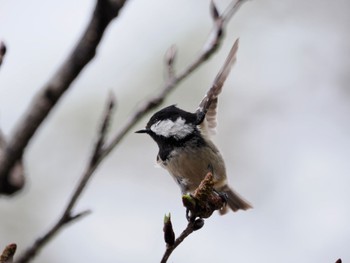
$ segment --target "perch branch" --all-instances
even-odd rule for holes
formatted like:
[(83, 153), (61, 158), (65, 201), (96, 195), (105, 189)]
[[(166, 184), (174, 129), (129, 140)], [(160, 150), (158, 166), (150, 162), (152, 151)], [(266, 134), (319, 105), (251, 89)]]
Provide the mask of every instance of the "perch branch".
[(204, 226), (204, 222), (203, 218), (208, 218), (212, 215), (214, 211), (218, 210), (224, 207), (225, 201), (214, 189), (214, 184), (212, 172), (208, 172), (208, 173), (201, 183), (192, 195), (183, 195), (183, 203), (187, 210), (186, 215), (188, 222), (187, 226), (176, 240), (174, 242), (172, 237), (173, 235), (172, 225), (170, 219), (170, 215), (165, 217), (164, 224), (164, 235), (167, 246), (165, 252), (161, 261), (161, 263), (165, 263), (168, 259), (177, 246), (181, 244), (190, 234)]
[(190, 221), (185, 229), (175, 241), (173, 245), (171, 246), (167, 246), (167, 248), (164, 254), (162, 260), (161, 258), (161, 263), (166, 263), (168, 259), (177, 246), (181, 244), (184, 240), (187, 237), (192, 233), (195, 231), (194, 228), (195, 223), (194, 221), (192, 222)]
[(112, 20), (116, 17), (126, 1), (127, 0), (97, 0), (91, 19), (85, 31), (76, 46), (66, 60), (59, 69), (42, 89), (38, 93), (33, 99), (32, 102), (9, 137), (6, 144), (5, 149), (0, 149), (0, 194), (5, 194), (9, 195), (21, 189), (23, 187), (14, 187), (9, 179), (9, 175), (16, 162), (21, 159), (27, 145), (37, 130), (61, 97), (71, 84), (77, 77), (85, 66), (92, 60), (95, 55), (97, 47), (101, 40), (106, 28)]
[(98, 165), (101, 160), (101, 151), (105, 143), (105, 139), (107, 134), (110, 121), (112, 114), (113, 109), (115, 104), (113, 95), (110, 95), (106, 111), (103, 116), (103, 120), (100, 128), (97, 141), (94, 148), (89, 162), (85, 171), (82, 175), (80, 180), (74, 192), (61, 216), (50, 230), (41, 237), (39, 238), (22, 254), (19, 257), (16, 261), (16, 263), (22, 263), (29, 262), (63, 227), (72, 222), (90, 213), (90, 211), (84, 211), (73, 215), (73, 209), (86, 186), (93, 174)]

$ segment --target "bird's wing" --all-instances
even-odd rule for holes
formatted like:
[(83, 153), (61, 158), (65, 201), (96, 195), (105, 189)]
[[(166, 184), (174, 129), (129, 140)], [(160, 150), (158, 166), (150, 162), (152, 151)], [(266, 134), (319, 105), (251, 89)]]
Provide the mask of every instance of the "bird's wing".
[(209, 136), (216, 134), (217, 118), (217, 113), (218, 95), (221, 93), (223, 85), (229, 74), (233, 64), (236, 60), (236, 55), (238, 48), (239, 40), (237, 39), (233, 45), (222, 67), (216, 77), (211, 88), (208, 91), (203, 99), (200, 103), (198, 108), (196, 112), (198, 117), (199, 115), (205, 116), (203, 122), (201, 122), (199, 126), (203, 134)]

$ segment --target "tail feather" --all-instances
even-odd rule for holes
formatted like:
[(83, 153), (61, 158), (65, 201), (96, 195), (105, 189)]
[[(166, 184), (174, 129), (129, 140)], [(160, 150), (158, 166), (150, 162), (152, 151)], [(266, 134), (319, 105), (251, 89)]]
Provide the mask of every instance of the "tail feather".
[[(220, 192), (223, 192), (227, 197), (227, 203), (233, 212), (235, 212), (239, 210), (247, 210), (251, 208), (252, 208), (251, 204), (242, 198), (241, 196), (231, 189), (227, 185), (220, 189)], [(226, 207), (221, 210), (220, 211), (221, 214), (223, 214), (227, 213), (227, 207)]]

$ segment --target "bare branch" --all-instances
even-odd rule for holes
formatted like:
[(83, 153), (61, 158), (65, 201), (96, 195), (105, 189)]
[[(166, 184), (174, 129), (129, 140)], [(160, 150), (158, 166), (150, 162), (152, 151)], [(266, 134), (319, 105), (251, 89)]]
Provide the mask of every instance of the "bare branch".
[(61, 216), (57, 221), (53, 227), (46, 233), (35, 241), (24, 253), (20, 255), (16, 263), (23, 263), (28, 262), (33, 259), (38, 252), (66, 225), (89, 214), (90, 212), (89, 210), (85, 211), (72, 215), (73, 209), (86, 186), (98, 165), (101, 160), (101, 150), (105, 142), (105, 140), (113, 110), (115, 104), (114, 100), (114, 96), (111, 94), (108, 101), (105, 113), (103, 115), (103, 120), (100, 127), (99, 132), (95, 146), (92, 152), (92, 155), (85, 171), (82, 175), (80, 180), (74, 192)]
[(176, 57), (177, 51), (176, 46), (174, 45), (172, 45), (167, 51), (165, 55), (165, 59), (167, 70), (167, 74), (166, 79), (171, 80), (173, 80), (175, 76), (175, 72), (174, 65)]
[[(2, 41), (0, 41), (0, 67), (2, 64), (3, 60), (6, 53), (6, 46), (4, 42)], [(0, 128), (0, 152), (1, 150), (1, 149), (5, 147), (5, 137)]]
[(194, 224), (195, 226), (195, 221), (190, 221), (187, 226), (186, 228), (175, 241), (173, 245), (171, 246), (167, 246), (167, 248), (161, 260), (161, 263), (166, 263), (168, 259), (177, 246), (181, 244), (184, 240), (187, 237), (192, 233), (195, 231)]
[(226, 25), (244, 2), (246, 2), (246, 0), (238, 0), (235, 2), (231, 2), (230, 4), (223, 13), (222, 16), (221, 16), (225, 27)]
[(105, 30), (111, 21), (116, 17), (126, 1), (127, 0), (97, 0), (93, 14), (89, 23), (85, 31), (76, 46), (66, 60), (59, 69), (43, 88), (39, 92), (34, 98), (31, 104), (24, 114), (12, 133), (7, 142), (5, 149), (0, 149), (0, 194), (11, 194), (22, 188), (13, 187), (9, 179), (9, 173), (17, 161), (21, 159), (25, 149), (30, 140), (54, 106), (71, 84), (77, 77), (85, 66), (92, 60), (95, 55), (97, 47), (101, 40)]
[(86, 186), (94, 171), (95, 171), (102, 159), (103, 144), (105, 144), (105, 140), (113, 110), (115, 104), (114, 100), (114, 96), (111, 94), (109, 99), (105, 113), (103, 119), (99, 133), (97, 142), (96, 144), (88, 166), (77, 187), (65, 211), (65, 214), (69, 214), (72, 209), (76, 203), (79, 197)]
[[(25, 182), (23, 164), (21, 159), (20, 159), (15, 162), (13, 166), (10, 170), (7, 177), (5, 178), (6, 180), (5, 184), (8, 184), (7, 191), (13, 191), (14, 189), (18, 189), (22, 188)], [(6, 151), (7, 144), (5, 136), (0, 127), (0, 159), (1, 161), (3, 155), (8, 153), (4, 152)], [(4, 42), (0, 40), (0, 66), (1, 66), (7, 50), (7, 48)], [(2, 183), (1, 180), (1, 176), (0, 178), (0, 190), (1, 188)]]
[(115, 97), (113, 93), (110, 93), (109, 98), (109, 100), (107, 104), (107, 107), (102, 124), (100, 128), (98, 142), (97, 140), (95, 150), (91, 158), (90, 162), (90, 166), (94, 166), (98, 160), (101, 156), (101, 151), (103, 148), (105, 144), (107, 134), (110, 124), (113, 111), (115, 107)]
[[(232, 18), (233, 14), (237, 11), (240, 6), (245, 0), (232, 1), (230, 5), (224, 12), (223, 15), (217, 17), (214, 22), (214, 26), (211, 32), (198, 57), (186, 68), (177, 76), (176, 84), (181, 81), (185, 78), (193, 71), (198, 68), (200, 64), (201, 64), (211, 56), (216, 50), (221, 43), (223, 39), (223, 32), (228, 21)], [(170, 84), (167, 88), (170, 90), (174, 88)]]

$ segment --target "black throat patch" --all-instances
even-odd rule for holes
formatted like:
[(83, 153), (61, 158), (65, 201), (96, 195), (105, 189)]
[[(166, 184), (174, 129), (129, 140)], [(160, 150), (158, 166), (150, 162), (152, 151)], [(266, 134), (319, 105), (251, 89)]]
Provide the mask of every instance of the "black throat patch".
[(206, 143), (204, 139), (200, 136), (199, 131), (197, 131), (194, 133), (182, 140), (176, 140), (171, 138), (167, 138), (163, 137), (163, 140), (161, 140), (157, 141), (158, 147), (159, 147), (159, 151), (158, 155), (161, 160), (161, 161), (165, 162), (169, 159), (171, 158), (171, 154), (174, 150), (178, 150), (180, 153), (182, 148), (189, 147), (201, 147), (206, 146)]

